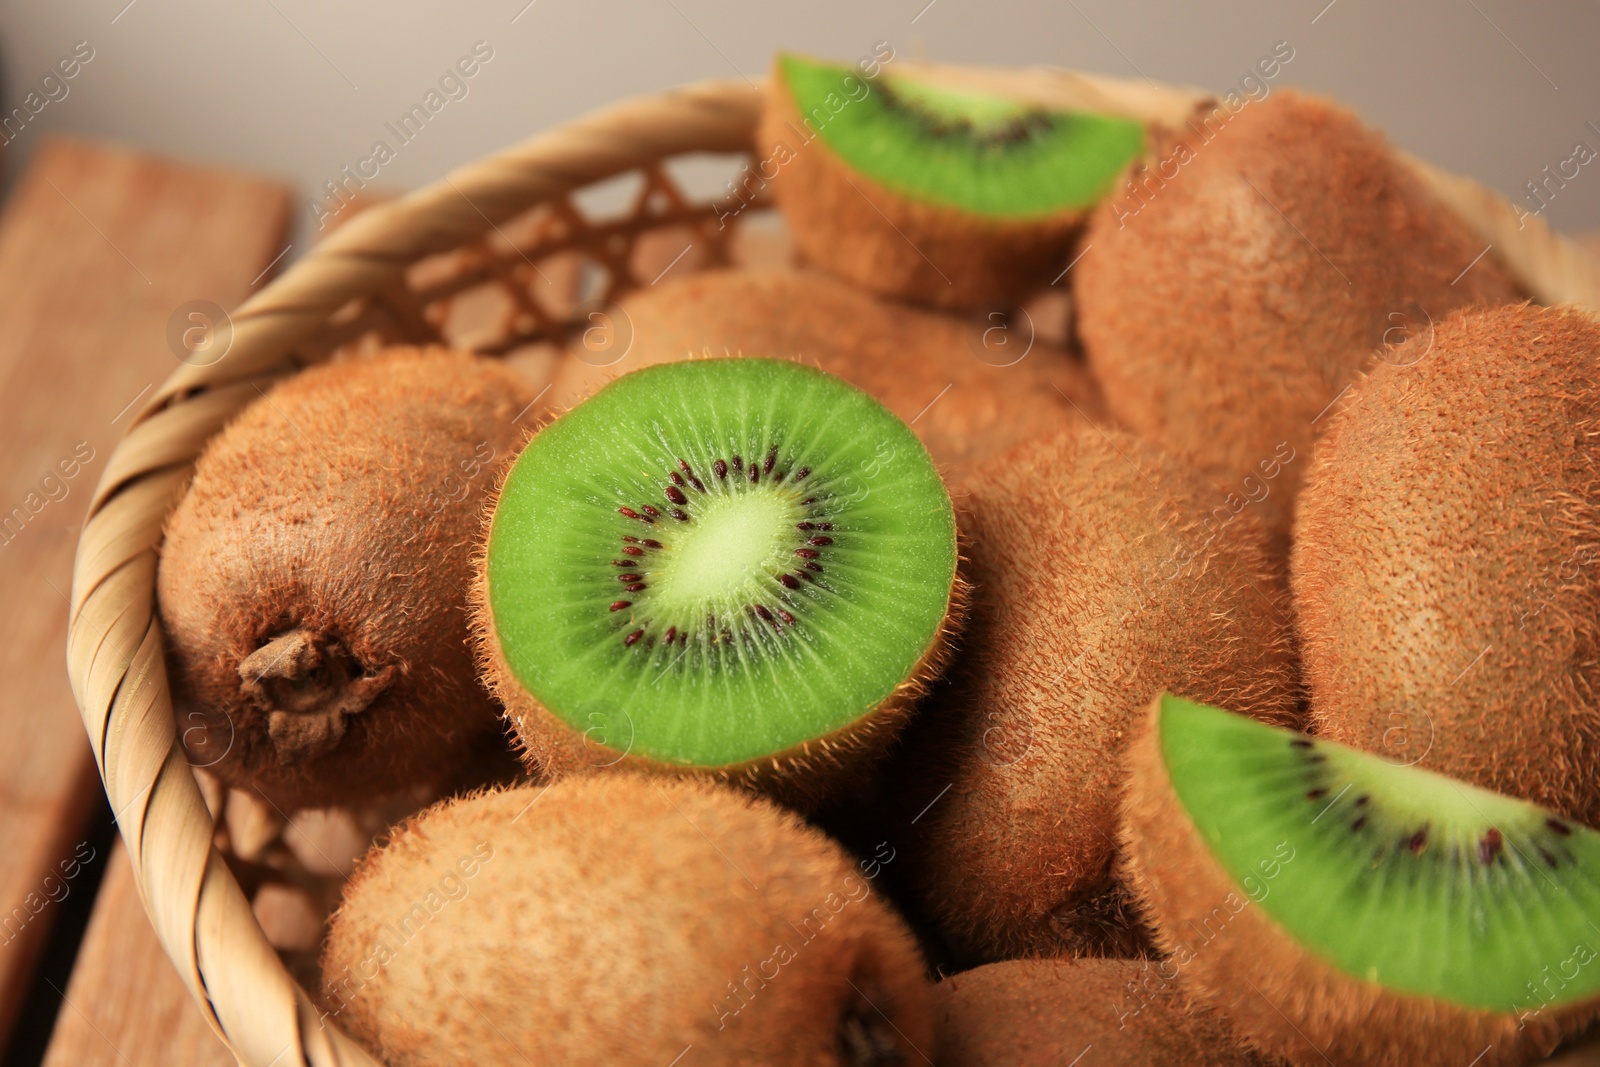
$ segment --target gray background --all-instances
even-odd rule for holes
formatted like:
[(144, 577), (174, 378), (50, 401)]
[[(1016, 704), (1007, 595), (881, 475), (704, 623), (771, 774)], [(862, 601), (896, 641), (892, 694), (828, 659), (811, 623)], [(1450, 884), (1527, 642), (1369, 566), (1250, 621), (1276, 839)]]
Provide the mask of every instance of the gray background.
[[(1580, 139), (1599, 152), (1600, 84), (1600, 6), (1591, 1), (1434, 0), (1402, 4), (1358, 0), (1298, 0), (1210, 5), (1092, 0), (946, 0), (868, 3), (833, 0), (784, 5), (706, 0), (477, 0), (444, 4), (262, 0), (13, 0), (0, 13), (0, 57), (6, 113), (80, 40), (88, 40), (96, 56), (4, 153), (8, 181), (47, 130), (117, 138), (163, 154), (279, 174), (300, 188), (299, 229), (310, 221), (309, 194), (358, 158), (479, 39), (494, 48), (494, 57), (377, 179), (396, 190), (433, 180), (456, 165), (620, 97), (709, 77), (761, 78), (780, 46), (849, 60), (887, 39), (901, 56), (992, 64), (1044, 64), (1227, 89), (1280, 40), (1290, 41), (1296, 56), (1275, 84), (1295, 84), (1339, 96), (1409, 150), (1478, 179), (1532, 208), (1523, 185), (1570, 156)], [(1556, 195), (1544, 218), (1568, 231), (1600, 228), (1600, 163), (1597, 159)]]

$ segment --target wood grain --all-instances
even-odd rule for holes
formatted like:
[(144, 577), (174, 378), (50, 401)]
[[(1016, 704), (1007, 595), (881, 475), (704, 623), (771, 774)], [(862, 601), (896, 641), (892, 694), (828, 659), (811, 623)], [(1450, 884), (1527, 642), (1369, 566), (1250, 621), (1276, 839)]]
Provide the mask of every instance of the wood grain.
[(165, 954), (144, 911), (128, 856), (119, 840), (112, 855), (77, 964), (73, 972), (44, 1064), (48, 1067), (163, 1067), (172, 1063), (195, 1067), (231, 1067), (235, 1059), (209, 1026)]
[(67, 681), (63, 658), (72, 558), (81, 515), (103, 464), (136, 405), (179, 363), (166, 342), (168, 318), (187, 300), (210, 300), (226, 308), (240, 301), (283, 246), (289, 207), (288, 189), (262, 177), (165, 162), (106, 145), (56, 138), (41, 143), (0, 218), (0, 292), (6, 295), (5, 329), (0, 330), (0, 583), (6, 609), (0, 613), (0, 752), (6, 755), (0, 784), (0, 1047), (9, 1033), (53, 917), (49, 892), (78, 845), (99, 781)]

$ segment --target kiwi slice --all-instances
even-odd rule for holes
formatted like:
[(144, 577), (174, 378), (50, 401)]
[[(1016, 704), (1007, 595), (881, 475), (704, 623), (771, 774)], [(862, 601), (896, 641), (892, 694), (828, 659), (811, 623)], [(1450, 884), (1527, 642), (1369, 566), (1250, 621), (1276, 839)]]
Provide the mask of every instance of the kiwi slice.
[(443, 1064), (690, 1065), (804, 1064), (819, 1067), (908, 1067), (933, 1054), (932, 1022), (922, 960), (911, 934), (875, 890), (876, 868), (856, 861), (799, 817), (757, 797), (705, 783), (617, 773), (454, 798), (415, 817), (362, 861), (331, 924), (322, 966), (322, 1012), (394, 1067), (436, 1067)]
[(1142, 124), (1105, 115), (1044, 109), (1002, 97), (950, 89), (887, 73), (870, 82), (849, 68), (783, 54), (776, 61), (771, 94), (759, 135), (779, 203), (789, 218), (799, 246), (814, 261), (874, 291), (953, 309), (1016, 301), (1032, 285), (1047, 282), (1088, 208), (1100, 200), (1145, 143)]
[(1251, 1041), (1296, 1063), (1443, 1064), (1528, 1062), (1600, 1014), (1600, 834), (1529, 803), (1173, 696), (1157, 698), (1131, 754), (1124, 810), (1126, 858), (1161, 940), (1190, 989), (1225, 1011)]
[(928, 454), (905, 423), (859, 389), (813, 368), (780, 360), (728, 359), (661, 364), (625, 375), (545, 428), (518, 457), (499, 492), (488, 536), (477, 610), (484, 660), (531, 759), (548, 773), (625, 762), (664, 769), (713, 771), (751, 781), (780, 777), (816, 784), (885, 737), (940, 661), (957, 586), (956, 530), (951, 500)]

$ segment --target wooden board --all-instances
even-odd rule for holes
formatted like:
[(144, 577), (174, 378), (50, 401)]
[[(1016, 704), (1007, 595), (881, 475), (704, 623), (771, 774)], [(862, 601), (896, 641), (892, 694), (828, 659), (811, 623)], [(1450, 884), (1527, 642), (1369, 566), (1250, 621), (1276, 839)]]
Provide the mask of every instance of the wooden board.
[(165, 954), (144, 911), (126, 852), (117, 842), (64, 1001), (44, 1064), (48, 1067), (146, 1067), (180, 1064), (190, 1067), (231, 1067), (235, 1059), (209, 1026)]
[(71, 564), (80, 521), (94, 484), (135, 404), (177, 365), (166, 339), (169, 317), (188, 300), (209, 300), (225, 307), (238, 303), (284, 246), (290, 199), (286, 187), (262, 177), (170, 163), (106, 145), (57, 138), (41, 143), (0, 217), (0, 290), (5, 302), (5, 328), (0, 331), (0, 583), (6, 609), (0, 612), (0, 848), (0, 974), (0, 1048), (4, 1046), (52, 921), (51, 895), (78, 846), (99, 781), (66, 677), (64, 652)]

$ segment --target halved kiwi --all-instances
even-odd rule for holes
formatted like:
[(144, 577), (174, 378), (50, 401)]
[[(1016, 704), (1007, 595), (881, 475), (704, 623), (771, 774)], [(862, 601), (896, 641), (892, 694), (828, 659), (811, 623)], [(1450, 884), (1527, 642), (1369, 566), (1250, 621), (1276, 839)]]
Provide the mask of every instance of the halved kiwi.
[(1157, 698), (1130, 755), (1124, 818), (1125, 861), (1171, 962), (1193, 994), (1225, 1011), (1246, 1038), (1298, 1064), (1357, 1062), (1376, 1065), (1522, 1064), (1546, 1052), (1600, 1014), (1600, 834), (1529, 803), (1176, 697)]
[(1083, 218), (1145, 144), (1142, 124), (1104, 115), (1043, 109), (996, 96), (947, 89), (887, 73), (870, 82), (848, 68), (791, 55), (778, 56), (758, 138), (775, 194), (805, 255), (830, 270), (876, 292), (957, 309), (1014, 302), (1032, 286), (1048, 282)]
[(747, 782), (768, 781), (805, 794), (877, 748), (940, 663), (958, 593), (956, 530), (951, 500), (927, 453), (905, 423), (859, 389), (807, 366), (778, 360), (730, 359), (663, 364), (625, 375), (537, 434), (509, 471), (494, 507), (476, 597), (481, 660), (533, 764), (551, 773), (622, 763), (663, 770), (710, 772)]

